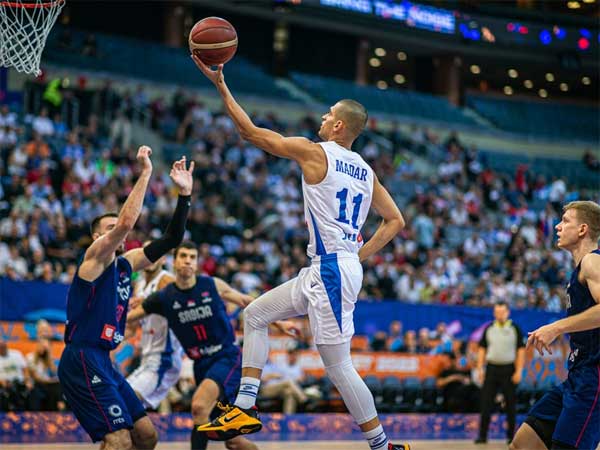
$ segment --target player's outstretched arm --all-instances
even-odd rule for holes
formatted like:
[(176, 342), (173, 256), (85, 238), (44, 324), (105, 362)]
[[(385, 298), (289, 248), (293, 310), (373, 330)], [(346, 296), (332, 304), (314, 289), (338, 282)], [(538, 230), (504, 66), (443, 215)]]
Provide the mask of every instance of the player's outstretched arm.
[(217, 277), (213, 277), (217, 291), (220, 297), (225, 301), (230, 302), (242, 308), (244, 308), (255, 299), (251, 296), (243, 293), (231, 287), (228, 283), (221, 279)]
[(537, 349), (539, 353), (543, 355), (544, 349), (551, 354), (550, 346), (555, 339), (562, 334), (589, 330), (596, 328), (600, 328), (600, 255), (596, 254), (588, 254), (581, 260), (581, 276), (584, 280), (596, 304), (596, 305), (580, 313), (541, 327), (534, 331), (529, 333), (527, 347), (533, 347)]
[[(213, 277), (218, 292), (222, 299), (230, 302), (244, 308), (256, 299), (249, 295), (240, 292), (233, 288), (223, 280), (217, 277)], [(295, 337), (301, 337), (301, 330), (293, 321), (278, 321), (271, 324), (283, 333)]]
[(185, 230), (185, 226), (191, 203), (191, 196), (193, 184), (193, 177), (194, 161), (190, 163), (189, 169), (186, 168), (186, 159), (184, 155), (179, 161), (174, 162), (170, 174), (170, 176), (177, 187), (179, 192), (178, 202), (172, 218), (165, 231), (162, 237), (152, 242), (144, 247), (131, 250), (124, 255), (132, 266), (133, 271), (141, 270), (155, 262), (172, 249), (178, 246), (181, 242), (183, 238)]
[(371, 238), (359, 251), (359, 259), (362, 261), (368, 258), (382, 248), (400, 232), (405, 227), (405, 222), (401, 213), (390, 194), (383, 186), (375, 175), (374, 180), (374, 184), (372, 204), (374, 208), (383, 219), (380, 226)]
[(142, 167), (142, 171), (138, 179), (121, 210), (114, 228), (94, 241), (87, 250), (83, 261), (78, 271), (78, 275), (83, 279), (89, 281), (93, 281), (100, 275), (112, 260), (115, 252), (119, 247), (129, 232), (133, 229), (141, 211), (145, 194), (152, 172), (152, 164), (150, 158), (152, 151), (149, 146), (141, 146), (138, 150), (137, 159)]
[(303, 137), (284, 137), (280, 134), (269, 129), (257, 127), (231, 94), (225, 82), (223, 74), (223, 65), (219, 65), (217, 70), (212, 70), (207, 66), (196, 56), (192, 54), (192, 58), (198, 67), (215, 85), (223, 100), (226, 111), (236, 126), (241, 137), (258, 147), (276, 156), (295, 160), (302, 166), (313, 160), (324, 161), (324, 154), (319, 145)]

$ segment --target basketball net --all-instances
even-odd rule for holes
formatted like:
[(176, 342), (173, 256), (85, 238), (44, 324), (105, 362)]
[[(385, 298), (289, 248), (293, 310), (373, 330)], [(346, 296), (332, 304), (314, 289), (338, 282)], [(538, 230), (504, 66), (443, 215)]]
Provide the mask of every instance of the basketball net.
[(0, 0), (0, 66), (9, 67), (14, 67), (17, 71), (37, 75), (41, 73), (39, 66), (42, 52), (44, 48), (48, 34), (65, 4), (65, 0), (16, 0), (6, 1)]

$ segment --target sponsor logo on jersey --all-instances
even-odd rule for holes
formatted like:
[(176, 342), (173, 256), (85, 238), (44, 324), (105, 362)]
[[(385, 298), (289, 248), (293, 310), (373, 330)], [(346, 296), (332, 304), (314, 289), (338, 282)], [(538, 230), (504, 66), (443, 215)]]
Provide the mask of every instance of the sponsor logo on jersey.
[(96, 375), (94, 375), (91, 381), (91, 384), (97, 384), (102, 382), (100, 378)]
[(117, 286), (117, 293), (120, 300), (126, 302), (129, 298), (131, 293), (131, 289), (130, 278), (127, 274), (127, 272), (120, 272), (119, 276), (119, 280)]
[(579, 355), (579, 350), (578, 348), (571, 352), (571, 353), (569, 357), (569, 361), (572, 362), (574, 362), (576, 357)]
[(194, 299), (188, 299), (186, 305), (188, 308), (193, 307), (197, 304), (196, 303)]
[(214, 354), (218, 352), (223, 348), (222, 344), (216, 344), (218, 345), (213, 345), (201, 348), (197, 347), (191, 347), (186, 350), (186, 352), (190, 358), (194, 359), (198, 359), (202, 356), (209, 356)]
[(114, 404), (108, 407), (108, 413), (113, 417), (118, 417), (122, 415), (122, 410), (120, 406), (116, 404)]
[(122, 417), (122, 410), (120, 406), (115, 404), (110, 406), (109, 405), (108, 412), (114, 418), (112, 421), (113, 424), (125, 423), (125, 419)]
[(202, 301), (203, 305), (212, 301), (212, 298), (209, 291), (205, 291), (201, 293)]
[(115, 331), (113, 339), (113, 341), (117, 344), (121, 343), (124, 339), (124, 337), (120, 332), (116, 331)]
[(108, 324), (105, 324), (102, 331), (101, 338), (108, 341), (112, 341), (116, 330), (116, 327), (113, 326)]
[(181, 305), (178, 301), (174, 301), (173, 305), (173, 309), (181, 309)]
[(118, 323), (121, 319), (125, 309), (123, 305), (119, 304), (118, 304), (116, 308), (116, 319)]

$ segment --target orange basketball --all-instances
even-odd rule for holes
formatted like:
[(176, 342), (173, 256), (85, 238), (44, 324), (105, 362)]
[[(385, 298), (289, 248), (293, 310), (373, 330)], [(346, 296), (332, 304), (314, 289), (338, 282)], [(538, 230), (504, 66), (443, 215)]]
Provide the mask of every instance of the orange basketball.
[(189, 35), (189, 49), (196, 55), (207, 65), (217, 65), (226, 63), (233, 57), (237, 49), (238, 42), (236, 30), (227, 20), (217, 17), (209, 17), (201, 20), (194, 25)]

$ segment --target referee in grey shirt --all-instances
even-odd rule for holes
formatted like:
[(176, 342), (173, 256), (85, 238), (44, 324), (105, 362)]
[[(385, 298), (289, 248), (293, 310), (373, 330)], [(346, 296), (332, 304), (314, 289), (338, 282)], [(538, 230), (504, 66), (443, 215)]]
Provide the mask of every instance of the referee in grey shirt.
[(510, 311), (506, 302), (499, 302), (494, 307), (494, 322), (486, 327), (480, 340), (477, 367), (477, 376), (480, 383), (483, 377), (483, 370), (484, 362), (487, 362), (487, 366), (481, 394), (481, 416), (479, 432), (479, 436), (475, 443), (486, 443), (491, 412), (496, 394), (500, 388), (504, 396), (507, 420), (508, 424), (507, 433), (507, 440), (511, 442), (514, 434), (516, 411), (516, 402), (515, 395), (516, 385), (520, 384), (525, 357), (525, 348), (521, 331), (509, 318)]

